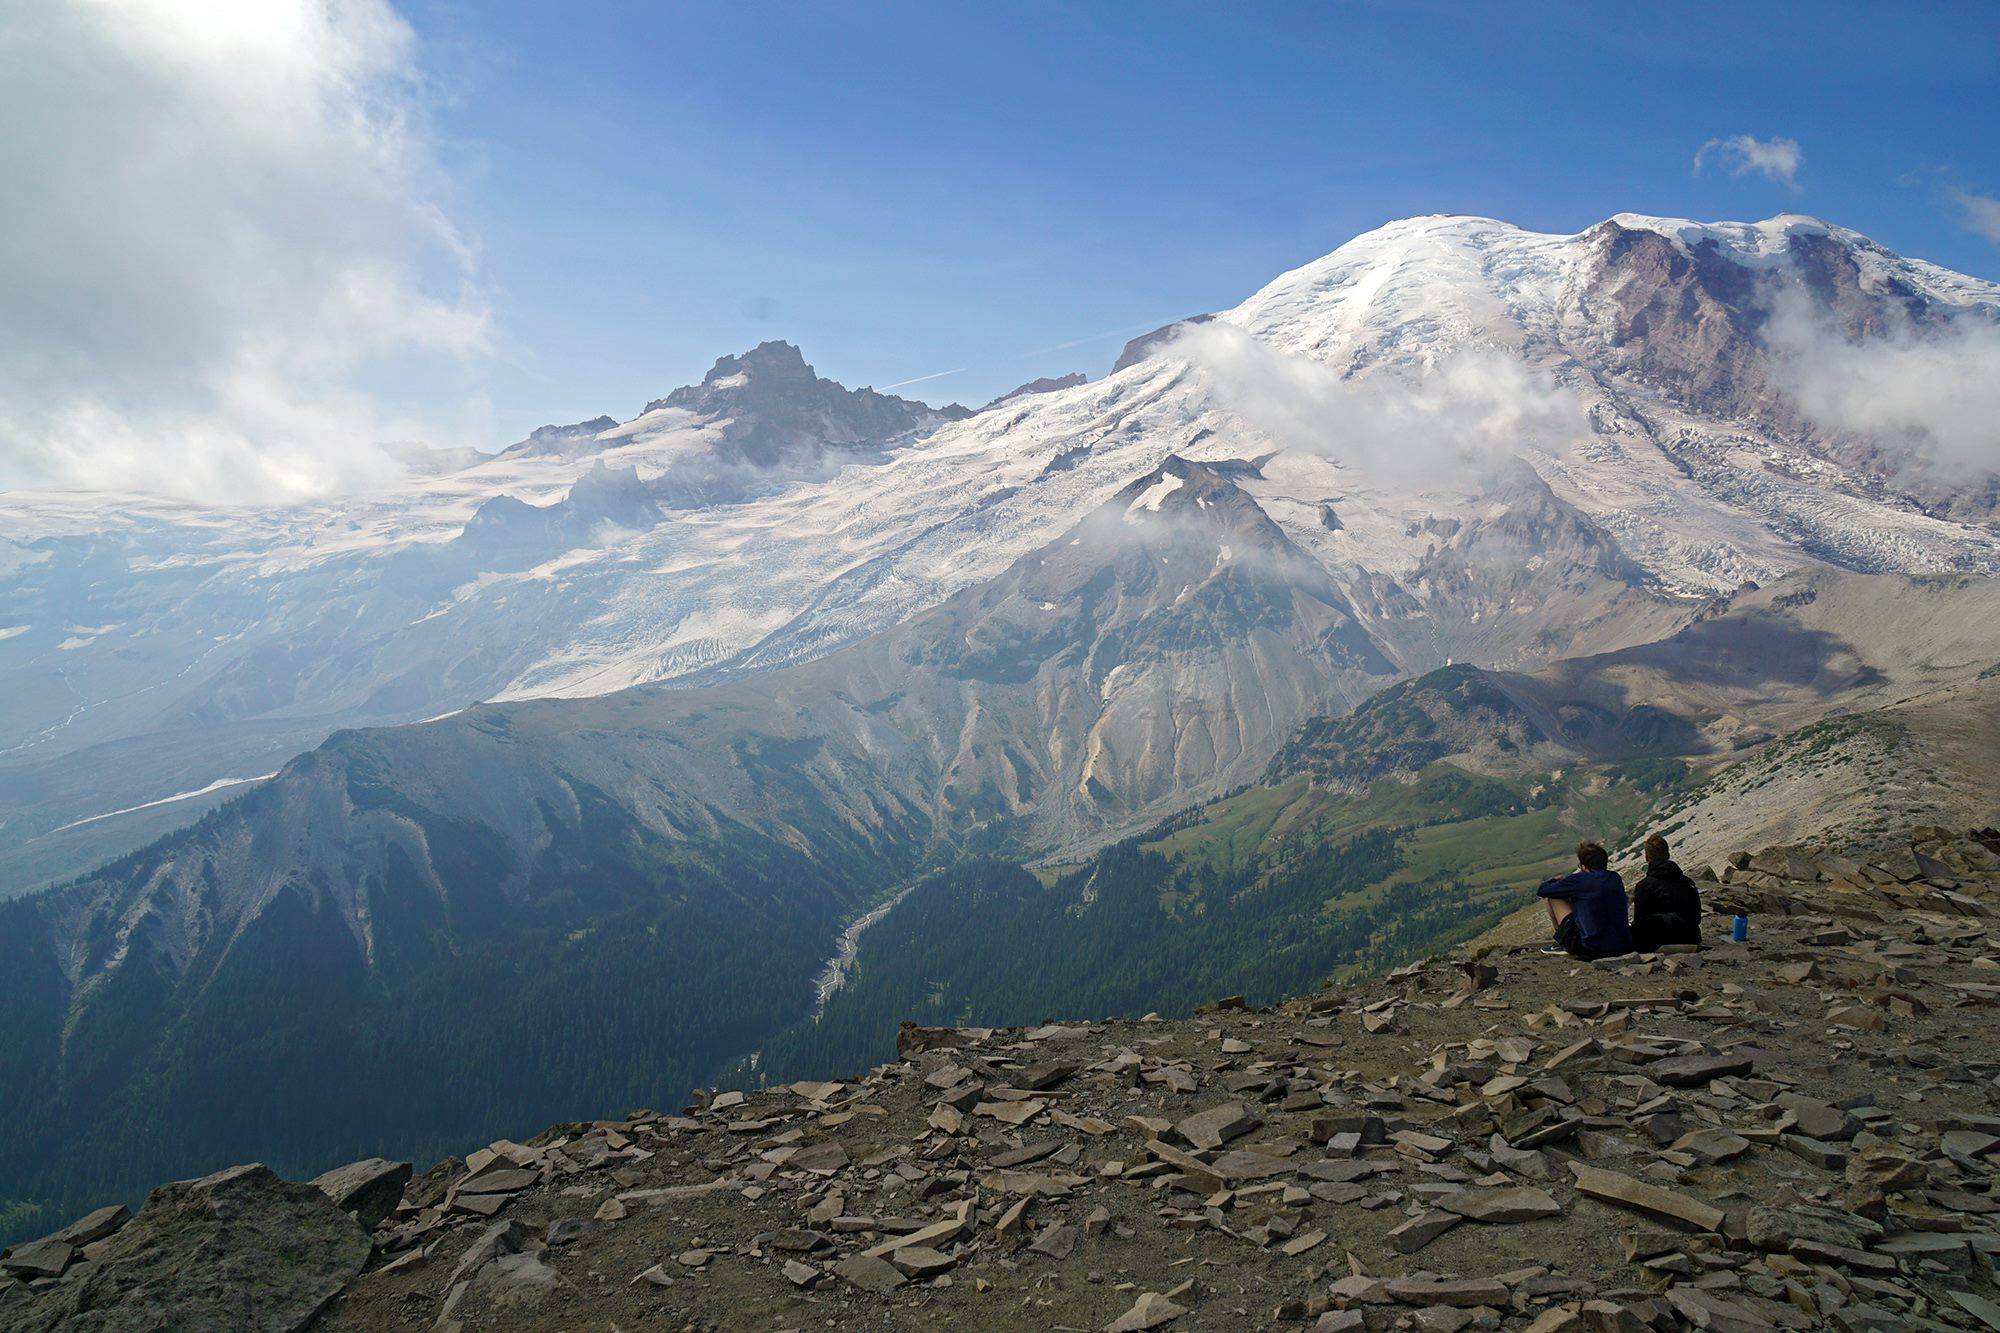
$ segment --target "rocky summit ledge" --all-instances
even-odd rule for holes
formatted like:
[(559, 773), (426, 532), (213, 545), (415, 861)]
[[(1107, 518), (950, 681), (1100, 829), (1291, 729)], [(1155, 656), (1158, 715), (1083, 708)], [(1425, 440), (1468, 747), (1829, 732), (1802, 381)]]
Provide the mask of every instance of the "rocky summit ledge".
[[(0, 1328), (161, 1327), (162, 1299), (216, 1299), (234, 1281), (271, 1294), (231, 1327), (506, 1329), (1400, 1329), (1671, 1330), (2000, 1328), (2000, 1043), (1996, 1043), (2000, 837), (1924, 831), (1907, 865), (1786, 850), (1744, 858), (1711, 893), (1712, 910), (1758, 909), (1745, 944), (1712, 916), (1708, 948), (1585, 965), (1533, 945), (1476, 949), (1261, 1010), (1226, 999), (1183, 1021), (1075, 1022), (1006, 1030), (903, 1028), (897, 1061), (861, 1078), (701, 1096), (686, 1112), (559, 1126), (526, 1143), (501, 1142), (412, 1180), (398, 1163), (356, 1163), (306, 1189), (253, 1168), (159, 1190), (131, 1223), (113, 1209), (5, 1256)], [(243, 1248), (283, 1255), (284, 1287)]]

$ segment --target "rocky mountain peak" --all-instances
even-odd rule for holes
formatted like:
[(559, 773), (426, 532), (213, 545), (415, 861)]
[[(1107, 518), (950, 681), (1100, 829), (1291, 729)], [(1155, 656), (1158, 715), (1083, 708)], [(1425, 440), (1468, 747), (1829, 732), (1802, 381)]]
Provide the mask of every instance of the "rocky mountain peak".
[(1072, 372), (1060, 376), (1052, 377), (1040, 377), (1029, 381), (991, 400), (979, 410), (984, 411), (1016, 399), (1057, 391), (1081, 385), (1088, 382), (1088, 377), (1080, 372)]
[(1112, 368), (1114, 374), (1149, 358), (1186, 329), (1212, 321), (1216, 315), (1203, 313), (1172, 322), (1128, 341), (1122, 349)]
[(720, 358), (699, 385), (685, 386), (646, 406), (648, 414), (666, 408), (681, 409), (716, 423), (723, 438), (711, 457), (697, 463), (694, 475), (676, 482), (697, 488), (710, 500), (732, 496), (749, 482), (734, 469), (815, 473), (828, 464), (828, 450), (838, 451), (857, 462), (859, 455), (879, 455), (906, 437), (971, 414), (964, 408), (935, 409), (922, 402), (883, 394), (868, 387), (853, 390), (817, 375), (794, 344), (769, 340), (742, 354)]
[(784, 340), (766, 340), (743, 354), (721, 356), (704, 377), (702, 385), (714, 387), (739, 375), (771, 383), (809, 383), (817, 379), (814, 368), (806, 362), (799, 347)]
[(565, 425), (551, 424), (538, 427), (524, 439), (502, 451), (501, 457), (536, 456), (568, 457), (587, 453), (597, 449), (597, 437), (620, 424), (611, 416), (602, 415), (589, 420)]

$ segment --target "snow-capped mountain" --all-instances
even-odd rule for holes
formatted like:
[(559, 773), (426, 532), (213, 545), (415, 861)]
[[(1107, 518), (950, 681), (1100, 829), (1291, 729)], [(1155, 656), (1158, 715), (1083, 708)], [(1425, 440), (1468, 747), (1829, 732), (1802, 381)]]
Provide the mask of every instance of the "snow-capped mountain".
[(2000, 568), (1990, 479), (1949, 485), (1899, 443), (1816, 419), (1795, 401), (1801, 336), (1825, 333), (1853, 346), (2000, 319), (2000, 287), (1894, 255), (1855, 233), (1800, 217), (1713, 225), (1622, 215), (1573, 236), (1540, 235), (1486, 219), (1443, 217), (1394, 222), (1276, 280), (1235, 309), (1142, 341), (1105, 380), (1005, 399), (972, 416), (830, 384), (784, 344), (764, 344), (621, 424), (608, 418), (543, 430), (493, 458), (370, 493), (273, 510), (219, 508), (134, 496), (0, 495), (0, 881), (13, 890), (71, 872), (176, 825), (339, 728), (419, 721), (486, 699), (592, 696), (651, 681), (715, 682), (825, 655), (984, 584), (1169, 459), (1244, 467), (1230, 479), (1311, 562), (1397, 672), (1458, 660), (1513, 668), (1658, 638), (1693, 613), (1696, 598), (1808, 566), (1915, 572)]

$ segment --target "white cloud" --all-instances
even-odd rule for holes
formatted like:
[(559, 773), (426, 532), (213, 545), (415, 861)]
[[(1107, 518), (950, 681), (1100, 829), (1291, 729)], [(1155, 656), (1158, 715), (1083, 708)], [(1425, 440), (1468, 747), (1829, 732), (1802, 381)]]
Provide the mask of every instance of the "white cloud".
[(1693, 169), (1699, 173), (1711, 158), (1736, 177), (1755, 172), (1794, 189), (1798, 188), (1797, 176), (1802, 163), (1802, 152), (1796, 140), (1782, 137), (1760, 140), (1748, 134), (1740, 134), (1731, 137), (1710, 139), (1696, 152)]
[(1588, 432), (1587, 418), (1576, 395), (1498, 351), (1464, 350), (1421, 374), (1380, 373), (1359, 381), (1343, 379), (1332, 367), (1310, 358), (1281, 353), (1236, 327), (1219, 321), (1187, 328), (1164, 354), (1185, 358), (1212, 386), (1218, 405), (1285, 447), (1321, 453), (1387, 482), (1420, 488), (1478, 481), (1494, 464), (1532, 450), (1559, 455)]
[(1905, 456), (1960, 475), (2000, 469), (2000, 324), (1968, 315), (1940, 328), (1921, 330), (1906, 326), (1853, 341), (1814, 314), (1801, 297), (1781, 302), (1770, 327), (1770, 342), (1782, 353), (1785, 384), (1806, 416), (1823, 429), (1871, 436)]
[(362, 388), (370, 370), (402, 356), (439, 357), (443, 366), (484, 349), (487, 321), (470, 252), (441, 209), (445, 185), (426, 138), (410, 28), (381, 0), (22, 0), (0, 30), (0, 180), (8, 181), (7, 244), (0, 248), (0, 483), (162, 490), (211, 498), (271, 498), (309, 494), (367, 480), (390, 469), (375, 442), (421, 432), (422, 424), (385, 413)]
[(1962, 190), (1953, 190), (1951, 194), (1962, 210), (1962, 224), (1968, 229), (2000, 245), (2000, 199), (1976, 194)]

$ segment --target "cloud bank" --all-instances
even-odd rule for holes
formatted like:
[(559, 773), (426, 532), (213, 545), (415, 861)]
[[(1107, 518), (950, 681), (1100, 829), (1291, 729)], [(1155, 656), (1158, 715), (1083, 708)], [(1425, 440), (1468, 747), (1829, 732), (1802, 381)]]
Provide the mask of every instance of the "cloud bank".
[(433, 357), (444, 367), (484, 349), (488, 325), (471, 254), (441, 208), (445, 184), (426, 138), (410, 28), (381, 0), (22, 0), (0, 31), (0, 178), (9, 182), (8, 244), (0, 249), (0, 484), (152, 490), (215, 499), (287, 499), (360, 483), (393, 469), (375, 443), (417, 432), (420, 424), (384, 416), (360, 386), (390, 358)]
[(1391, 484), (1420, 489), (1460, 484), (1473, 491), (1498, 464), (1532, 450), (1559, 455), (1588, 432), (1587, 417), (1577, 396), (1502, 352), (1464, 351), (1417, 375), (1378, 374), (1363, 380), (1346, 380), (1325, 363), (1275, 350), (1236, 327), (1219, 321), (1186, 329), (1164, 353), (1187, 360), (1211, 385), (1218, 405), (1284, 447), (1320, 453)]
[(1931, 464), (1951, 476), (2000, 469), (2000, 323), (1968, 315), (1938, 329), (1918, 330), (1907, 326), (1855, 341), (1813, 315), (1802, 298), (1780, 303), (1770, 329), (1770, 342), (1783, 356), (1784, 385), (1805, 415), (1821, 429), (1870, 436), (1916, 461)]
[(1746, 134), (1740, 134), (1731, 137), (1710, 139), (1701, 146), (1694, 157), (1694, 170), (1698, 175), (1711, 159), (1738, 178), (1754, 172), (1794, 189), (1798, 188), (1797, 176), (1802, 163), (1802, 152), (1796, 140), (1775, 136), (1765, 141)]

